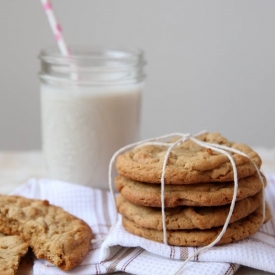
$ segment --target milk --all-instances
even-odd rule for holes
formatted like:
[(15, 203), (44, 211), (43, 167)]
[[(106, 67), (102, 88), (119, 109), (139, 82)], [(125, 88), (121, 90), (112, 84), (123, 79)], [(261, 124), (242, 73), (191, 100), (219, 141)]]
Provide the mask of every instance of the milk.
[(103, 189), (108, 189), (108, 168), (110, 160), (115, 151), (127, 144), (137, 141), (139, 136), (141, 94), (143, 87), (142, 83), (119, 86), (120, 85), (96, 87), (82, 85), (53, 85), (41, 82), (41, 89), (42, 138), (43, 148), (43, 153), (46, 167), (49, 177), (66, 181)]

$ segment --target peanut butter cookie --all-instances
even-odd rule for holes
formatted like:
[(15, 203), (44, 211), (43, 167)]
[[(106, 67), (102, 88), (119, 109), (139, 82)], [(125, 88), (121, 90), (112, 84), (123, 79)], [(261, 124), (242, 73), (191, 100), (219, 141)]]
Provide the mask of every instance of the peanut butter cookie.
[[(188, 230), (167, 230), (167, 241), (169, 245), (182, 246), (204, 246), (209, 244), (216, 239), (216, 238), (221, 231), (223, 227), (214, 227), (214, 228), (203, 230), (196, 229)], [(233, 223), (229, 224), (225, 233), (221, 239), (217, 244), (223, 244), (230, 243), (241, 240), (248, 237), (252, 235), (258, 231), (262, 223), (263, 215), (261, 206), (258, 209), (246, 217), (240, 220)], [(163, 242), (163, 231), (141, 227), (125, 217), (122, 218), (122, 223), (125, 229), (129, 232), (135, 235), (151, 240), (158, 242)]]
[(37, 258), (44, 258), (61, 269), (67, 271), (80, 264), (88, 252), (90, 247), (90, 243), (93, 235), (89, 226), (83, 221), (65, 211), (61, 208), (50, 204), (45, 200), (39, 200), (29, 199), (18, 196), (12, 196), (0, 195), (0, 232), (9, 235), (16, 235), (21, 237), (32, 249)]
[[(227, 156), (210, 149), (202, 147), (190, 139), (172, 150), (169, 156), (165, 174), (165, 184), (187, 184), (207, 182), (221, 182), (233, 180), (233, 171), (232, 166)], [(163, 162), (167, 150), (167, 146), (145, 145), (133, 149), (118, 156), (116, 162), (116, 167), (119, 174), (130, 179), (143, 182), (154, 183), (160, 183), (161, 179)], [(250, 159), (237, 153), (230, 152), (236, 164), (239, 179), (249, 176), (255, 173), (255, 167), (252, 161), (260, 168), (261, 164), (261, 160), (257, 153), (248, 146), (244, 144), (230, 142), (218, 133), (204, 133), (197, 137), (199, 140), (215, 144), (223, 145), (241, 151), (250, 157)]]
[[(192, 206), (217, 206), (231, 203), (234, 192), (234, 183), (232, 182), (222, 182), (200, 183), (188, 185), (165, 185), (165, 207), (173, 207), (181, 205)], [(116, 188), (127, 200), (139, 205), (147, 206), (160, 207), (161, 205), (161, 189), (160, 185), (134, 181), (121, 176), (118, 176), (115, 180)], [(255, 175), (240, 179), (238, 182), (237, 200), (241, 200), (249, 196), (253, 196), (263, 188), (262, 184), (257, 173), (253, 174)], [(266, 180), (264, 176), (262, 177), (266, 185)]]
[(28, 245), (21, 237), (17, 236), (7, 236), (3, 234), (0, 233), (0, 274), (3, 275), (12, 275), (16, 274), (17, 269), (18, 269), (21, 258), (27, 253), (28, 249)]
[[(208, 229), (214, 227), (222, 226), (225, 222), (231, 206), (229, 205), (210, 207), (184, 207), (165, 208), (166, 224), (166, 228), (170, 230), (191, 229)], [(141, 206), (132, 203), (128, 201), (120, 194), (117, 198), (117, 204), (118, 212), (139, 226), (159, 230), (163, 230), (161, 208)], [(258, 192), (255, 196), (246, 198), (237, 202), (236, 202), (230, 223), (240, 220), (253, 212), (262, 204), (263, 198), (262, 192)]]

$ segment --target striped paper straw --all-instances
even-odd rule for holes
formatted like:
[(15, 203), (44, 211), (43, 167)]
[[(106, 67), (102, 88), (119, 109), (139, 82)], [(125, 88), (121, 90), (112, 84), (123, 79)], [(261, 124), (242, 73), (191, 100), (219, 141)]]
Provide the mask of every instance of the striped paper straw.
[(70, 56), (70, 52), (69, 49), (66, 44), (62, 31), (61, 25), (58, 23), (51, 4), (50, 0), (41, 0), (41, 2), (47, 17), (49, 22), (56, 41), (60, 50), (61, 54), (65, 56)]

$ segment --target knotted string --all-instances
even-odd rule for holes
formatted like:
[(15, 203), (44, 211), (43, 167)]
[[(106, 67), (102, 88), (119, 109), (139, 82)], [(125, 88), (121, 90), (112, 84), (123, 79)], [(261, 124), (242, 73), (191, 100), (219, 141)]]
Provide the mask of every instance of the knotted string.
[[(232, 166), (234, 182), (234, 190), (229, 212), (225, 222), (221, 231), (216, 238), (216, 239), (209, 244), (200, 248), (186, 259), (174, 275), (178, 275), (189, 261), (201, 253), (210, 249), (219, 242), (226, 231), (233, 213), (237, 197), (238, 187), (238, 177), (237, 168), (234, 159), (228, 151), (241, 155), (249, 159), (253, 164), (264, 189), (264, 182), (262, 176), (258, 167), (248, 155), (236, 149), (226, 146), (218, 144), (206, 142), (198, 139), (195, 137), (205, 132), (201, 132), (195, 135), (176, 133), (171, 134), (145, 140), (130, 144), (116, 151), (112, 157), (109, 164), (108, 179), (109, 187), (113, 203), (116, 210), (115, 215), (115, 220), (110, 229), (106, 238), (111, 234), (118, 220), (118, 214), (116, 206), (116, 201), (112, 183), (112, 174), (115, 161), (118, 156), (128, 150), (148, 145), (167, 146), (168, 148), (164, 158), (161, 177), (161, 210), (162, 214), (163, 236), (163, 243), (168, 246), (167, 237), (165, 206), (165, 174), (168, 161), (171, 152), (173, 148), (189, 140), (190, 140), (202, 147), (206, 148), (227, 156)], [(263, 209), (263, 218), (262, 223), (264, 222), (265, 216), (265, 205), (264, 190), (263, 193), (263, 201), (262, 205)], [(177, 137), (181, 137), (174, 143), (164, 141)], [(96, 242), (101, 240), (95, 240)]]

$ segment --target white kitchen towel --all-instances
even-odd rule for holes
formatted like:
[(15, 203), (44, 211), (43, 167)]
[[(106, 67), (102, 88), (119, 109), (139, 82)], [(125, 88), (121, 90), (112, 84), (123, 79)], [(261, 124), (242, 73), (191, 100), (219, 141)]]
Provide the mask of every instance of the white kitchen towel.
[[(123, 230), (120, 217), (112, 231), (108, 235), (109, 229), (115, 220), (116, 212), (110, 192), (72, 184), (60, 181), (43, 179), (39, 180), (32, 179), (12, 193), (31, 198), (46, 199), (52, 204), (60, 206), (67, 211), (84, 220), (89, 224), (93, 231), (96, 239), (104, 239), (104, 242), (93, 243), (87, 256), (80, 266), (68, 272), (61, 271), (44, 260), (35, 259), (33, 270), (33, 275), (50, 275), (69, 274), (86, 275), (110, 273), (117, 271), (124, 271), (129, 273), (142, 275), (155, 274), (176, 274), (181, 267), (184, 259), (195, 252), (198, 248), (170, 246), (154, 242), (133, 235)], [(263, 225), (257, 233), (247, 239), (231, 244), (214, 247), (196, 257), (184, 267), (180, 274), (189, 275), (201, 274), (226, 275), (234, 274), (240, 264), (258, 269), (275, 273), (275, 218)], [(275, 217), (275, 175), (266, 175), (268, 182), (266, 189), (266, 198)]]

